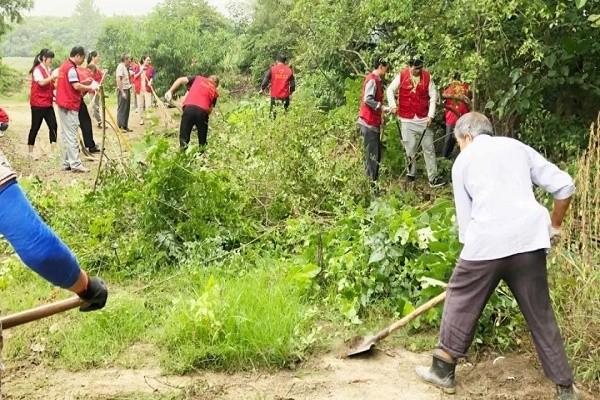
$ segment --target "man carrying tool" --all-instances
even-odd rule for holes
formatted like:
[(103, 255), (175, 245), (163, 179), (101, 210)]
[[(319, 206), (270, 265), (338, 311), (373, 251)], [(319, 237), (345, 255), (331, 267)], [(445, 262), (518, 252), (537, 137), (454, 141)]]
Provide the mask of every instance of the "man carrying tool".
[(270, 103), (270, 118), (275, 119), (276, 115), (275, 107), (278, 102), (283, 103), (284, 111), (288, 110), (291, 96), (295, 90), (295, 78), (292, 69), (286, 65), (287, 59), (284, 55), (278, 55), (276, 64), (271, 67), (265, 74), (261, 86), (259, 93), (260, 94), (264, 93), (269, 85), (271, 86), (270, 91), (271, 102)]
[[(492, 293), (501, 280), (505, 281), (517, 301), (530, 330), (545, 374), (556, 384), (559, 400), (577, 400), (578, 396), (573, 387), (573, 375), (568, 363), (563, 343), (550, 301), (546, 265), (546, 253), (554, 236), (560, 235), (561, 225), (575, 189), (572, 178), (528, 146), (512, 138), (494, 137), (492, 125), (483, 114), (473, 112), (463, 115), (457, 122), (454, 133), (461, 151), (452, 168), (452, 180), (460, 240), (464, 246), (448, 285), (440, 332), (439, 347), (433, 351), (432, 367), (418, 366), (415, 371), (419, 378), (440, 388), (449, 393), (455, 393), (455, 374), (456, 360), (465, 356), (474, 337), (479, 317)], [(536, 200), (533, 189), (534, 184), (553, 194), (554, 202), (551, 214)]]
[[(423, 57), (416, 58), (412, 56), (407, 67), (398, 74), (390, 84), (387, 90), (388, 105), (391, 113), (396, 113), (400, 119), (402, 141), (408, 157), (407, 174), (407, 181), (411, 182), (415, 180), (416, 168), (416, 162), (415, 158), (420, 144), (422, 145), (430, 187), (439, 187), (446, 183), (437, 173), (437, 164), (432, 129), (430, 128), (435, 114), (437, 98), (437, 89), (428, 71), (423, 68)], [(396, 106), (395, 93), (398, 92), (398, 103)]]
[(62, 65), (58, 70), (58, 80), (56, 86), (56, 102), (64, 141), (63, 146), (63, 170), (69, 170), (75, 172), (89, 172), (89, 169), (82, 165), (79, 154), (78, 135), (79, 117), (79, 113), (82, 103), (82, 99), (85, 92), (98, 89), (99, 85), (91, 79), (91, 77), (84, 78), (78, 69), (85, 59), (85, 53), (84, 48), (80, 46), (76, 46), (70, 51), (70, 56)]
[(207, 139), (209, 116), (213, 108), (216, 104), (219, 94), (217, 89), (220, 79), (217, 75), (212, 75), (207, 78), (202, 76), (186, 76), (178, 78), (164, 96), (168, 103), (172, 100), (172, 95), (181, 85), (187, 85), (189, 91), (182, 105), (183, 111), (180, 126), (180, 135), (179, 137), (181, 150), (185, 150), (189, 144), (192, 129), (196, 127), (200, 146), (207, 146)]
[(365, 173), (370, 177), (373, 182), (378, 180), (379, 166), (381, 159), (381, 151), (380, 134), (382, 123), (382, 117), (383, 111), (387, 111), (387, 107), (382, 104), (384, 100), (382, 79), (389, 70), (389, 65), (387, 61), (376, 59), (374, 65), (374, 69), (370, 74), (366, 76), (363, 83), (359, 114), (357, 122), (364, 140), (365, 154)]
[(442, 96), (444, 100), (446, 131), (443, 154), (446, 159), (449, 159), (454, 149), (456, 142), (454, 134), (454, 129), (458, 118), (470, 111), (470, 89), (468, 84), (460, 81), (460, 75), (457, 71), (453, 76), (450, 85), (443, 91)]
[[(74, 255), (60, 239), (42, 220), (25, 196), (17, 182), (16, 175), (1, 150), (0, 153), (0, 232), (11, 245), (24, 264), (48, 281), (55, 285), (69, 290), (77, 294), (85, 303), (80, 307), (80, 311), (89, 311), (98, 310), (104, 307), (108, 296), (107, 288), (102, 280), (96, 277), (89, 277), (80, 267)], [(73, 110), (75, 121), (78, 115)]]

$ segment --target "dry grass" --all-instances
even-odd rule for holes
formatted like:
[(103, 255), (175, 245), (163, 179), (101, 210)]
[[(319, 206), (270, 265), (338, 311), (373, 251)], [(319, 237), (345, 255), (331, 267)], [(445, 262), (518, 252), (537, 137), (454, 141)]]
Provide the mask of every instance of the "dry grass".
[(600, 132), (600, 115), (597, 122), (591, 126), (590, 138), (588, 147), (578, 160), (578, 171), (575, 178), (577, 187), (576, 195), (572, 204), (572, 217), (565, 227), (566, 236), (563, 241), (564, 247), (558, 249), (556, 260), (559, 270), (551, 274), (554, 280), (556, 309), (570, 357), (580, 376), (588, 380), (600, 380), (600, 315), (598, 311), (600, 307)]

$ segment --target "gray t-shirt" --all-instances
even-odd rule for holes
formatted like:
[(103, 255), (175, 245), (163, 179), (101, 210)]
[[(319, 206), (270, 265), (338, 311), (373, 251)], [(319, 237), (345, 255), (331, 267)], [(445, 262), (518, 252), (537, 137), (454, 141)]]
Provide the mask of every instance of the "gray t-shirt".
[(119, 77), (122, 77), (123, 81), (123, 89), (130, 89), (131, 87), (129, 70), (128, 69), (125, 65), (124, 63), (120, 63), (117, 67), (116, 71), (117, 81), (117, 88), (118, 86), (118, 81)]

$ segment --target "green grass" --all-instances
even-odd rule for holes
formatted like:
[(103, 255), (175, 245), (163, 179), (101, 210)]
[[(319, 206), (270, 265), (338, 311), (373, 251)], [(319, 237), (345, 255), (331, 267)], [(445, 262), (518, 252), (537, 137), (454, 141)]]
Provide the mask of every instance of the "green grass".
[(163, 365), (167, 370), (182, 372), (195, 368), (214, 368), (228, 370), (242, 370), (257, 367), (280, 368), (300, 358), (307, 343), (303, 341), (310, 327), (310, 311), (292, 282), (288, 282), (281, 272), (265, 266), (241, 275), (215, 274), (200, 270), (190, 277), (193, 290), (174, 299), (174, 305), (164, 323), (164, 334), (160, 343), (168, 356), (163, 358)]
[(2, 57), (1, 60), (5, 65), (16, 70), (21, 73), (26, 74), (31, 68), (33, 64), (33, 57)]

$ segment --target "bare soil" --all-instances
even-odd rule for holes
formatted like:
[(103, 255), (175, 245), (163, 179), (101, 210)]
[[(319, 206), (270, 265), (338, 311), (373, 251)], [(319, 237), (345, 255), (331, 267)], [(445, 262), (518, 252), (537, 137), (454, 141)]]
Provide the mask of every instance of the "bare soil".
[[(54, 369), (29, 363), (14, 364), (8, 361), (2, 384), (2, 391), (6, 399), (134, 399), (159, 398), (163, 399), (232, 400), (337, 400), (360, 399), (395, 400), (483, 399), (492, 400), (543, 400), (556, 398), (554, 387), (535, 366), (535, 360), (527, 356), (491, 357), (475, 364), (461, 363), (457, 369), (458, 388), (456, 395), (449, 395), (418, 380), (413, 372), (416, 365), (430, 363), (429, 354), (415, 354), (402, 349), (390, 349), (386, 351), (377, 350), (357, 358), (342, 358), (332, 353), (314, 358), (295, 369), (275, 372), (255, 371), (231, 374), (200, 371), (184, 376), (162, 375), (158, 366), (147, 366), (141, 369), (98, 369), (75, 372)], [(598, 399), (591, 391), (580, 389), (583, 399)]]
[[(335, 352), (313, 357), (296, 368), (274, 372), (256, 371), (232, 374), (199, 371), (185, 376), (162, 375), (157, 361), (146, 360), (142, 369), (115, 368), (95, 369), (75, 372), (46, 366), (35, 360), (6, 360), (1, 389), (5, 399), (158, 399), (273, 400), (349, 400), (353, 399), (394, 400), (484, 399), (489, 400), (543, 400), (556, 398), (554, 385), (544, 377), (535, 358), (530, 356), (514, 355), (502, 358), (492, 355), (476, 362), (460, 364), (457, 368), (458, 389), (456, 395), (446, 395), (440, 390), (418, 381), (414, 373), (414, 366), (430, 363), (429, 354), (416, 354), (400, 348), (373, 351), (365, 356), (348, 359)], [(10, 128), (0, 140), (0, 146), (15, 169), (22, 175), (34, 175), (43, 180), (50, 179), (66, 184), (75, 179), (93, 183), (98, 160), (82, 160), (92, 171), (84, 175), (60, 170), (60, 156), (52, 151), (48, 142), (47, 129), (43, 124), (36, 143), (37, 160), (28, 159), (26, 142), (30, 124), (29, 106), (26, 102), (2, 101), (0, 105), (6, 109), (11, 118)], [(116, 134), (107, 130), (106, 152), (109, 158), (118, 159), (121, 153)], [(125, 134), (133, 142), (143, 134), (137, 115), (132, 112), (130, 126), (135, 132)], [(599, 385), (585, 388), (580, 387), (583, 399), (600, 399)], [(94, 128), (96, 141), (101, 144), (101, 129)], [(146, 351), (139, 356), (147, 359)]]

